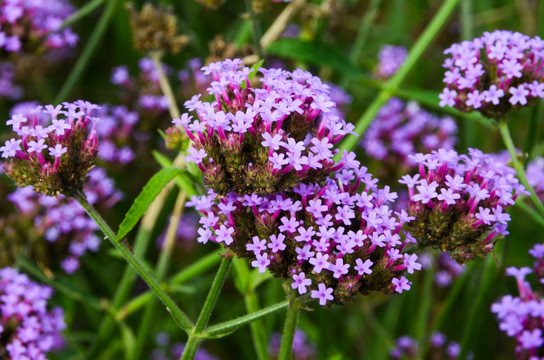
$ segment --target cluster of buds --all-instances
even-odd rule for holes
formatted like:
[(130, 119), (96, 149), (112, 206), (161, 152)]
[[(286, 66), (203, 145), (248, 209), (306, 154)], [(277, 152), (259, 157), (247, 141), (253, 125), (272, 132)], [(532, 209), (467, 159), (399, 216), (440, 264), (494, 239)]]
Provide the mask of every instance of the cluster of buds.
[[(506, 268), (506, 274), (516, 278), (519, 291), (519, 297), (514, 297), (510, 295), (505, 296), (498, 302), (492, 305), (491, 311), (496, 314), (500, 324), (500, 329), (506, 333), (509, 337), (513, 337), (517, 340), (516, 355), (516, 359), (524, 360), (541, 359), (544, 355), (544, 309), (543, 311), (544, 300), (540, 295), (532, 290), (530, 284), (524, 279), (527, 275), (533, 272), (529, 267), (523, 267), (519, 269), (512, 267)], [(540, 286), (544, 283), (544, 244), (536, 244), (528, 253), (536, 259), (533, 269), (536, 277)]]
[[(203, 213), (197, 241), (204, 243), (211, 241), (224, 244), (228, 251), (240, 257), (250, 257), (252, 266), (263, 272), (267, 269), (275, 276), (291, 282), (291, 287), (301, 294), (309, 293), (312, 298), (316, 298), (322, 306), (345, 303), (359, 293), (365, 294), (376, 292), (388, 294), (399, 293), (410, 289), (411, 284), (403, 275), (406, 271), (410, 274), (421, 268), (416, 255), (403, 253), (407, 245), (416, 241), (410, 235), (401, 233), (403, 225), (413, 219), (404, 211), (393, 213), (389, 205), (397, 196), (386, 187), (381, 189), (376, 186), (377, 182), (358, 162), (351, 158), (345, 160), (341, 171), (335, 173), (334, 179), (329, 178), (322, 184), (305, 184), (270, 195), (230, 193), (222, 197), (210, 191), (210, 195), (192, 198), (191, 205)], [(356, 192), (359, 187), (365, 188), (362, 192)]]
[(413, 161), (419, 165), (419, 174), (414, 176), (406, 175), (399, 182), (407, 185), (410, 198), (407, 212), (416, 219), (408, 224), (408, 231), (416, 237), (421, 246), (437, 247), (444, 251), (448, 250), (455, 261), (463, 264), (466, 260), (483, 257), (492, 251), (499, 235), (507, 235), (506, 229), (510, 216), (506, 211), (509, 206), (513, 204), (517, 196), (527, 192), (515, 177), (515, 170), (489, 155), (475, 149), (469, 149), (469, 155), (458, 155), (455, 151), (441, 149), (425, 155), (420, 153), (412, 156)]
[[(292, 360), (312, 360), (317, 359), (316, 348), (315, 344), (311, 343), (308, 339), (305, 333), (301, 330), (297, 328), (294, 334), (292, 346)], [(271, 336), (268, 348), (268, 353), (272, 359), (278, 359), (281, 343), (281, 333), (275, 332)]]
[(27, 359), (46, 360), (46, 353), (58, 348), (62, 343), (61, 332), (65, 327), (63, 310), (57, 307), (52, 310), (47, 310), (47, 303), (53, 292), (51, 288), (34, 283), (26, 275), (18, 273), (14, 268), (3, 268), (0, 272), (0, 320), (0, 358), (19, 360)]
[(330, 174), (340, 169), (348, 154), (344, 153), (342, 163), (336, 164), (332, 158), (336, 152), (332, 147), (346, 134), (352, 132), (353, 126), (332, 113), (335, 104), (330, 100), (328, 87), (318, 78), (305, 71), (296, 70), (292, 73), (281, 69), (259, 69), (263, 76), (258, 79), (263, 87), (253, 88), (250, 82), (251, 69), (241, 66), (242, 60), (236, 59), (207, 65), (203, 69), (205, 74), (212, 74), (214, 80), (208, 90), (216, 101), (212, 102), (199, 101), (200, 94), (185, 103), (187, 110), (196, 114), (196, 118), (187, 114), (173, 120), (175, 125), (184, 127), (193, 143), (186, 160), (197, 164), (204, 174), (205, 184), (221, 196), (233, 191), (242, 194), (273, 194), (292, 188), (303, 182), (322, 182)]
[(177, 53), (188, 44), (189, 39), (186, 35), (177, 35), (177, 18), (167, 9), (156, 7), (147, 2), (138, 13), (130, 3), (126, 6), (130, 13), (130, 22), (133, 33), (133, 42), (135, 47), (138, 51), (149, 52), (155, 51)]
[(420, 152), (426, 153), (441, 148), (451, 150), (456, 142), (457, 127), (453, 119), (446, 117), (440, 118), (424, 110), (415, 102), (404, 103), (401, 99), (393, 98), (380, 109), (376, 117), (366, 132), (360, 144), (368, 155), (379, 161), (381, 165), (393, 174), (401, 171), (405, 173), (414, 167), (414, 163), (410, 157), (413, 153)]
[[(59, 262), (64, 271), (70, 274), (76, 271), (80, 267), (79, 258), (89, 251), (96, 251), (101, 243), (100, 238), (96, 233), (97, 229), (96, 223), (88, 217), (85, 211), (76, 200), (60, 195), (57, 198), (36, 193), (31, 186), (17, 189), (7, 197), (10, 202), (14, 204), (17, 210), (17, 216), (9, 216), (4, 219), (0, 219), (0, 236), (3, 240), (0, 261), (0, 266), (12, 265), (23, 249), (27, 248), (27, 256), (33, 260), (47, 266)], [(98, 208), (106, 210), (110, 208), (119, 201), (122, 195), (114, 186), (113, 180), (107, 177), (105, 171), (99, 168), (94, 168), (89, 174), (89, 180), (84, 186), (84, 192), (89, 202)]]
[(61, 48), (67, 46), (73, 47), (77, 43), (78, 37), (72, 32), (70, 28), (62, 28), (62, 22), (73, 13), (74, 9), (69, 2), (62, 0), (38, 1), (14, 0), (0, 2), (0, 48), (9, 53), (20, 53), (24, 51), (32, 52), (37, 50)]
[(395, 348), (390, 351), (391, 358), (399, 360), (417, 359), (421, 358), (437, 360), (457, 360), (461, 349), (459, 344), (452, 341), (448, 343), (446, 336), (439, 332), (435, 332), (431, 336), (428, 342), (428, 347), (423, 357), (420, 351), (419, 344), (412, 338), (408, 336), (402, 336), (397, 339)]
[(91, 116), (93, 111), (99, 106), (80, 100), (73, 103), (64, 103), (55, 107), (54, 105), (39, 106), (31, 110), (29, 117), (22, 114), (15, 114), (5, 123), (11, 126), (17, 137), (7, 140), (4, 146), (0, 147), (1, 156), (5, 159), (4, 169), (6, 174), (16, 181), (17, 185), (21, 187), (32, 185), (36, 192), (51, 196), (57, 196), (61, 194), (72, 196), (81, 191), (88, 178), (89, 171), (93, 168), (98, 148), (98, 143), (94, 125), (99, 119)]
[(374, 71), (373, 76), (378, 79), (387, 79), (396, 73), (396, 72), (404, 62), (407, 56), (407, 51), (405, 47), (399, 46), (388, 45), (384, 45), (380, 50), (378, 54), (378, 63)]
[(482, 36), (471, 41), (465, 41), (459, 44), (454, 44), (443, 53), (451, 55), (445, 61), (443, 67), (448, 70), (444, 75), (445, 88), (440, 96), (440, 105), (454, 107), (462, 111), (469, 112), (475, 110), (487, 117), (500, 118), (510, 111), (536, 103), (539, 99), (544, 98), (544, 41), (539, 37), (531, 38), (520, 33), (502, 30), (498, 30), (491, 33), (485, 32)]

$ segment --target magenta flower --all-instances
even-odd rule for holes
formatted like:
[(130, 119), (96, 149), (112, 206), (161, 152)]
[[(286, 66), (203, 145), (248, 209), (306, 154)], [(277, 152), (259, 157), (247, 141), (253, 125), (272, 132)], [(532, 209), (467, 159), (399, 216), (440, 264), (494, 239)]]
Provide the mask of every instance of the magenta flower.
[(311, 293), (311, 297), (317, 299), (319, 299), (319, 304), (323, 306), (326, 305), (327, 301), (330, 301), (334, 299), (333, 294), (332, 296), (333, 290), (332, 288), (327, 288), (325, 284), (320, 283), (318, 286), (318, 290), (312, 290)]

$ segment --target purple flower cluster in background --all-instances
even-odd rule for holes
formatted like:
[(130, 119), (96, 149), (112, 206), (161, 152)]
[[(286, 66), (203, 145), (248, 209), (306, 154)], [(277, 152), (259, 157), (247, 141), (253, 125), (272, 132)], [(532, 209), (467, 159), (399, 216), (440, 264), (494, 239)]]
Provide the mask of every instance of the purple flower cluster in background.
[[(137, 78), (131, 77), (127, 66), (120, 66), (113, 69), (111, 77), (111, 82), (116, 85), (120, 86), (124, 92), (121, 96), (123, 102), (142, 110), (150, 114), (158, 115), (168, 110), (168, 101), (162, 93), (160, 86), (158, 73), (155, 68), (152, 60), (148, 58), (142, 58), (139, 62), (139, 66), (140, 72)], [(171, 73), (171, 69), (167, 66), (163, 64), (163, 71), (167, 74)]]
[(321, 181), (343, 165), (334, 163), (334, 145), (353, 130), (353, 125), (347, 123), (332, 112), (335, 107), (329, 96), (329, 87), (306, 71), (296, 70), (292, 73), (281, 69), (260, 69), (262, 88), (251, 88), (250, 69), (241, 66), (242, 60), (237, 59), (211, 64), (203, 68), (205, 74), (212, 74), (214, 79), (208, 91), (216, 100), (211, 103), (200, 100), (200, 94), (185, 103), (186, 110), (196, 113), (196, 118), (184, 113), (180, 119), (174, 119), (174, 124), (185, 128), (193, 144), (186, 159), (197, 164), (204, 174), (205, 184), (220, 195), (233, 191), (244, 194), (256, 192), (260, 194), (280, 193), (282, 189), (292, 188), (304, 181)]
[(520, 268), (510, 267), (506, 269), (506, 274), (516, 278), (519, 291), (519, 297), (515, 297), (511, 295), (506, 295), (499, 302), (492, 304), (491, 311), (496, 314), (500, 324), (500, 329), (506, 333), (509, 337), (513, 337), (517, 340), (516, 354), (516, 358), (526, 360), (539, 359), (544, 356), (544, 301), (538, 293), (532, 290), (530, 285), (524, 278), (529, 274), (534, 273), (538, 281), (540, 287), (544, 282), (544, 244), (537, 244), (528, 252), (536, 260), (533, 265), (533, 270), (528, 267), (524, 267)]
[(404, 62), (407, 56), (407, 52), (406, 48), (402, 46), (384, 45), (380, 50), (378, 54), (378, 59), (379, 61), (374, 72), (374, 77), (381, 79), (386, 79), (390, 77), (396, 73), (396, 72)]
[(3, 268), (0, 272), (0, 311), (1, 315), (0, 322), (0, 355), (4, 358), (9, 358), (13, 360), (45, 360), (47, 353), (59, 347), (62, 343), (61, 332), (65, 327), (64, 314), (61, 308), (47, 309), (47, 303), (53, 292), (51, 288), (34, 283), (24, 274), (20, 274), (13, 268)]
[(435, 274), (434, 280), (436, 284), (440, 287), (447, 287), (451, 285), (456, 278), (462, 274), (464, 270), (464, 266), (459, 264), (447, 253), (441, 253), (437, 258), (437, 270)]
[[(317, 358), (315, 344), (311, 343), (307, 338), (306, 334), (300, 329), (296, 329), (294, 335), (292, 347), (292, 360), (312, 360)], [(268, 352), (270, 356), (274, 359), (278, 357), (281, 344), (281, 333), (275, 332), (271, 336), (268, 348)]]
[[(19, 216), (33, 220), (33, 234), (26, 234), (30, 237), (35, 236), (43, 237), (50, 243), (56, 245), (53, 256), (61, 257), (61, 266), (69, 275), (79, 268), (79, 258), (89, 251), (96, 251), (101, 243), (100, 237), (96, 234), (97, 226), (95, 222), (87, 216), (86, 212), (76, 200), (61, 195), (54, 197), (36, 193), (31, 186), (23, 187), (16, 189), (12, 194), (8, 195), (8, 200), (14, 204), (19, 212)], [(89, 173), (89, 180), (84, 187), (85, 194), (91, 204), (102, 209), (108, 209), (118, 202), (123, 195), (114, 188), (114, 181), (107, 177), (104, 169), (96, 168)]]
[(469, 155), (458, 155), (456, 151), (440, 149), (429, 154), (415, 154), (410, 157), (419, 165), (419, 174), (414, 176), (406, 175), (399, 182), (407, 185), (410, 197), (408, 213), (417, 219), (409, 223), (407, 228), (421, 245), (437, 247), (444, 251), (448, 250), (456, 262), (463, 263), (469, 259), (481, 257), (492, 251), (499, 235), (507, 235), (506, 229), (511, 216), (505, 212), (509, 206), (514, 204), (517, 195), (527, 193), (515, 176), (515, 170), (495, 158), (476, 149), (469, 149)]
[(27, 50), (25, 45), (34, 46), (36, 43), (48, 49), (55, 49), (67, 46), (74, 47), (78, 40), (78, 36), (72, 32), (69, 27), (61, 29), (62, 23), (74, 12), (74, 8), (68, 1), (60, 0), (37, 1), (19, 0), (5, 0), (0, 3), (0, 48), (8, 52), (17, 53)]
[(526, 174), (528, 182), (535, 191), (538, 197), (544, 202), (544, 158), (538, 157), (530, 161), (528, 165), (527, 164)]
[(415, 102), (404, 103), (401, 99), (393, 98), (388, 101), (379, 111), (376, 117), (367, 130), (360, 144), (367, 154), (380, 162), (381, 166), (407, 171), (413, 167), (415, 163), (409, 156), (417, 152), (428, 152), (441, 148), (451, 150), (456, 142), (457, 126), (452, 118), (448, 117), (439, 118), (423, 109)]
[(419, 359), (421, 358), (437, 360), (454, 360), (458, 358), (461, 349), (459, 344), (452, 341), (448, 343), (448, 340), (444, 334), (436, 332), (431, 335), (427, 349), (425, 354), (420, 354), (420, 349), (419, 344), (414, 339), (408, 336), (402, 336), (397, 339), (396, 346), (391, 350), (390, 354), (393, 359)]
[(0, 147), (1, 156), (5, 159), (4, 169), (6, 174), (14, 179), (19, 186), (33, 185), (35, 191), (50, 195), (56, 196), (62, 193), (69, 195), (81, 190), (88, 177), (88, 172), (92, 169), (97, 154), (98, 144), (94, 123), (100, 120), (92, 116), (92, 112), (99, 106), (80, 100), (73, 103), (65, 103), (55, 106), (51, 105), (39, 106), (26, 113), (16, 113), (5, 123), (11, 126), (17, 136), (6, 141), (4, 145)]
[(0, 62), (0, 98), (6, 98), (12, 100), (16, 100), (22, 97), (23, 91), (21, 87), (15, 85), (15, 76), (16, 70), (14, 65), (8, 62)]
[(206, 90), (210, 85), (213, 80), (211, 74), (205, 74), (205, 72), (201, 70), (202, 65), (202, 61), (197, 58), (192, 58), (187, 63), (187, 68), (182, 70), (178, 72), (178, 77), (181, 83), (181, 94), (184, 99), (189, 99), (195, 94), (201, 94), (205, 95), (207, 91)]
[[(171, 343), (170, 336), (166, 333), (159, 333), (155, 339), (156, 345), (157, 343), (157, 348), (152, 351), (151, 356), (151, 360), (175, 360), (180, 359), (185, 347), (185, 343)], [(204, 349), (201, 346), (196, 352), (194, 356), (194, 360), (218, 360), (218, 358), (210, 354)]]
[[(407, 244), (415, 241), (408, 233), (403, 240), (401, 230), (403, 225), (413, 219), (404, 211), (393, 213), (389, 205), (397, 196), (386, 187), (380, 190), (376, 185), (377, 181), (351, 157), (345, 157), (342, 171), (336, 172), (334, 179), (328, 179), (323, 185), (303, 184), (275, 195), (261, 196), (255, 193), (242, 195), (233, 192), (221, 197), (211, 191), (208, 196), (193, 197), (190, 204), (203, 213), (198, 241), (204, 243), (211, 241), (224, 244), (227, 249), (239, 256), (252, 258), (251, 265), (263, 272), (268, 269), (277, 277), (292, 281), (291, 286), (301, 294), (309, 294), (324, 306), (331, 302), (341, 305), (359, 293), (381, 292), (386, 294), (399, 293), (410, 289), (411, 284), (403, 275), (406, 270), (410, 274), (421, 268), (416, 255), (403, 253)], [(361, 193), (356, 192), (360, 185), (365, 189)]]
[(512, 109), (518, 109), (523, 106), (532, 104), (544, 97), (544, 42), (539, 36), (532, 38), (521, 33), (502, 30), (497, 30), (491, 33), (486, 32), (480, 37), (470, 41), (464, 41), (459, 44), (454, 44), (443, 53), (450, 55), (445, 61), (443, 67), (447, 69), (444, 78), (445, 88), (440, 96), (440, 105), (454, 107), (460, 110), (469, 112), (475, 110), (481, 112), (484, 116), (496, 118), (502, 117)]

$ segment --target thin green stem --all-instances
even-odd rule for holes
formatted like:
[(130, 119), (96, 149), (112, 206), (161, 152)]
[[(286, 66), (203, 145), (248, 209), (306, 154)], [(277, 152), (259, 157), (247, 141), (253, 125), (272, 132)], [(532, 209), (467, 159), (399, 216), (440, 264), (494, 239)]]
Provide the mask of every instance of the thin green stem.
[[(392, 96), (393, 90), (398, 88), (399, 86), (416, 64), (444, 25), (460, 0), (446, 0), (427, 27), (410, 50), (405, 61), (393, 77), (385, 84), (383, 89), (369, 106), (365, 112), (357, 122), (354, 131), (354, 132), (361, 136), (370, 124), (379, 110), (387, 101)], [(350, 151), (356, 146), (358, 139), (353, 136), (349, 136), (341, 143), (339, 154), (341, 155), (344, 150)]]
[(154, 277), (141, 263), (127, 247), (120, 242), (115, 241), (116, 235), (106, 222), (94, 208), (88, 202), (84, 193), (80, 192), (73, 197), (79, 202), (89, 215), (96, 223), (110, 242), (120, 253), (123, 257), (146, 283), (155, 294), (163, 303), (180, 328), (187, 331), (193, 326), (189, 319), (177, 305), (163, 289)]
[(56, 104), (60, 103), (66, 99), (80, 78), (88, 64), (103, 36), (115, 11), (119, 0), (108, 0), (107, 4), (96, 26), (86, 43), (85, 47), (68, 77), (55, 99)]
[(287, 312), (283, 330), (281, 344), (278, 357), (278, 360), (287, 360), (291, 359), (291, 355), (294, 336), (296, 329), (299, 315), (300, 311), (300, 305), (297, 300), (296, 293), (297, 292), (291, 291), (289, 302), (289, 306)]
[(425, 272), (423, 283), (423, 287), (421, 293), (418, 312), (415, 325), (414, 334), (414, 339), (422, 339), (425, 333), (426, 328), (429, 321), (429, 315), (431, 310), (432, 298), (432, 287), (434, 276), (435, 271), (435, 267), (433, 266)]
[(165, 97), (167, 98), (170, 115), (173, 118), (179, 118), (181, 115), (177, 102), (169, 82), (165, 74), (161, 63), (162, 53), (160, 52), (153, 52), (149, 54), (153, 62), (159, 78), (159, 83), (162, 91)]
[(65, 29), (81, 19), (88, 15), (103, 4), (106, 0), (93, 0), (80, 8), (70, 16), (64, 20), (59, 30)]
[(518, 198), (516, 201), (515, 206), (520, 208), (521, 209), (530, 216), (533, 220), (539, 224), (539, 225), (544, 226), (544, 220), (540, 215), (540, 214), (533, 209), (528, 205), (525, 203), (523, 199)]
[(350, 59), (352, 63), (357, 64), (360, 58), (369, 33), (370, 27), (377, 13), (378, 8), (382, 0), (371, 0), (367, 10), (360, 23), (359, 27), (354, 43), (353, 47), (349, 55), (349, 59)]
[(181, 358), (182, 360), (193, 359), (202, 339), (202, 334), (209, 320), (227, 275), (232, 261), (232, 257), (224, 257), (222, 260), (207, 297), (198, 318), (195, 326), (189, 335), (189, 338), (186, 346)]
[[(174, 246), (181, 215), (183, 211), (186, 199), (186, 195), (184, 191), (180, 191), (176, 200), (164, 241), (157, 265), (155, 271), (155, 276), (158, 281), (162, 281), (167, 271)], [(132, 353), (133, 357), (132, 358), (136, 360), (139, 359), (145, 346), (149, 337), (149, 330), (152, 325), (152, 321), (154, 318), (156, 306), (154, 299), (151, 299), (151, 301), (147, 303), (147, 306), (143, 315), (137, 335), (136, 345)]]
[[(250, 326), (253, 342), (257, 356), (258, 360), (265, 360), (269, 359), (267, 348), (267, 338), (264, 325), (261, 320), (256, 320), (250, 324)], [(255, 290), (251, 289), (245, 294), (244, 298), (247, 312), (250, 314), (259, 311), (259, 303), (257, 295)]]
[(504, 142), (507, 149), (510, 154), (513, 166), (517, 173), (518, 177), (520, 181), (523, 185), (530, 193), (530, 197), (533, 203), (543, 219), (544, 217), (544, 206), (536, 194), (533, 188), (529, 184), (523, 167), (517, 157), (515, 146), (508, 128), (507, 119), (501, 119), (499, 122), (499, 129)]
[(206, 271), (216, 265), (221, 260), (220, 253), (224, 253), (222, 251), (211, 253), (200, 259), (196, 262), (187, 267), (174, 276), (170, 282), (172, 284), (178, 285), (183, 283)]
[(246, 8), (249, 14), (252, 27), (251, 26), (252, 32), (251, 30), (252, 41), (254, 45), (257, 50), (258, 54), (261, 59), (264, 59), (266, 55), (265, 51), (261, 43), (262, 33), (260, 25), (254, 10), (253, 9), (253, 5), (251, 0), (245, 0)]

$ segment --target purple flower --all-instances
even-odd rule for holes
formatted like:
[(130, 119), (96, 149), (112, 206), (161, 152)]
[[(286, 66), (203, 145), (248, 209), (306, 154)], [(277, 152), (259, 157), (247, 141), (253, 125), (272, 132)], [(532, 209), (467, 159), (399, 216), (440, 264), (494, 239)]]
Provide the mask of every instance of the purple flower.
[(394, 278), (392, 279), (393, 289), (400, 294), (401, 293), (405, 290), (410, 290), (411, 286), (411, 282), (409, 282), (404, 276), (400, 278)]
[(373, 75), (377, 78), (381, 78), (385, 79), (390, 77), (396, 73), (396, 72), (404, 62), (406, 58), (407, 54), (407, 49), (401, 46), (384, 45), (380, 50), (378, 56), (379, 61)]
[(294, 274), (292, 278), (293, 278), (293, 283), (291, 284), (291, 288), (294, 289), (296, 288), (301, 295), (306, 293), (307, 291), (306, 287), (311, 285), (312, 281), (309, 279), (305, 278), (305, 273), (301, 272), (303, 273), (298, 274)]
[(260, 273), (264, 273), (271, 262), (268, 258), (268, 254), (266, 253), (262, 253), (264, 254), (257, 254), (256, 256), (256, 260), (253, 260), (251, 264), (254, 267), (258, 268), (258, 272)]
[(311, 297), (317, 299), (319, 299), (319, 304), (323, 306), (326, 305), (327, 301), (332, 301), (334, 298), (332, 294), (333, 293), (333, 289), (331, 288), (327, 288), (325, 284), (321, 283), (319, 284), (318, 285), (318, 290), (312, 290), (311, 293)]

